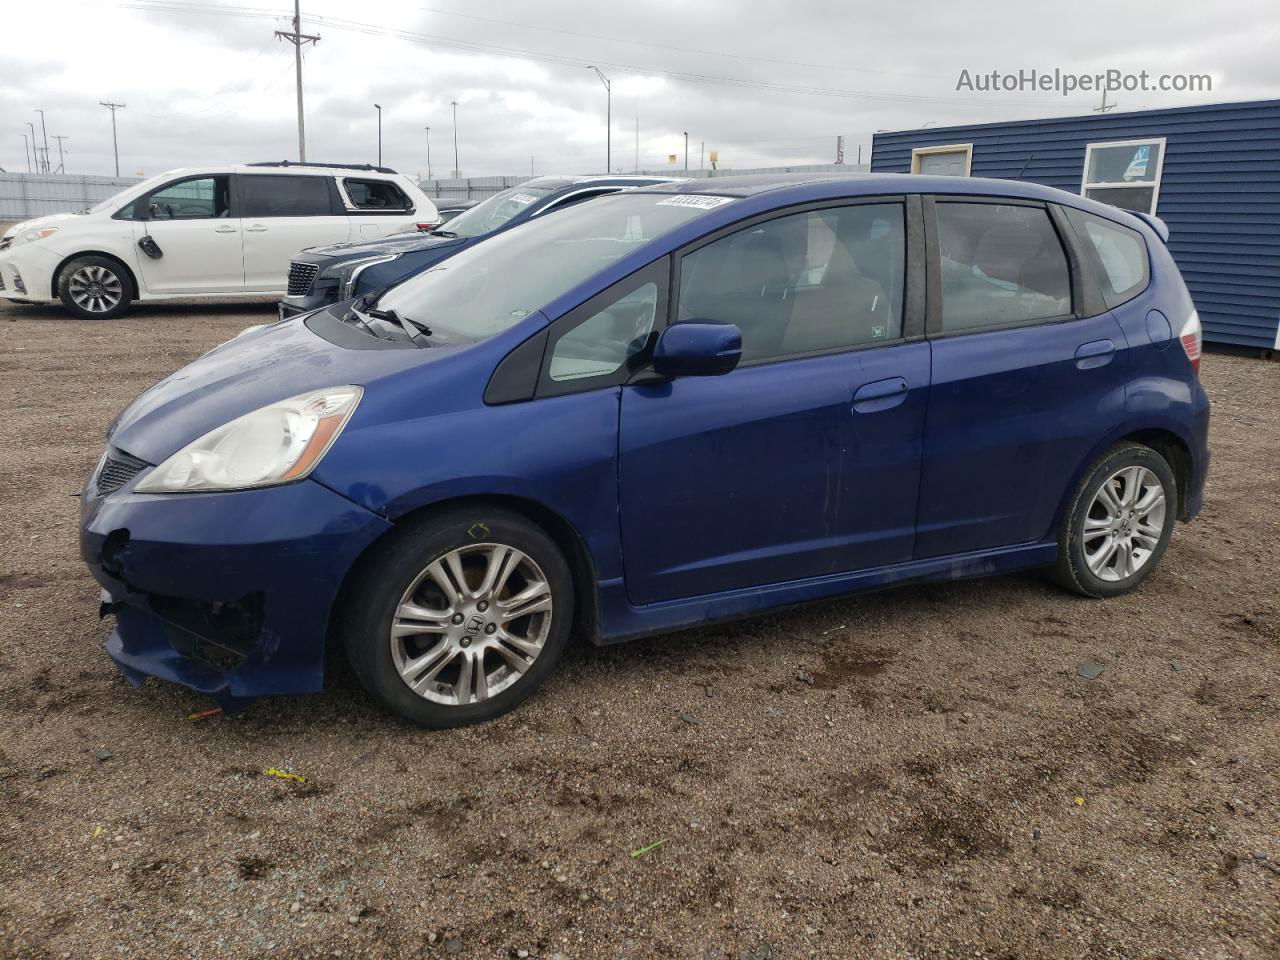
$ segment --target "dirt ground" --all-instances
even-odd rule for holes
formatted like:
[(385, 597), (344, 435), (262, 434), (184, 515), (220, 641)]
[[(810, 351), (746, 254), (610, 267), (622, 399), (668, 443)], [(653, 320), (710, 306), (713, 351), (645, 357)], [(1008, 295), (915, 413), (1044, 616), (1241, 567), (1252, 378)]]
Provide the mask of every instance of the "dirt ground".
[[(486, 726), (439, 734), (410, 729), (380, 712), (345, 674), (322, 696), (262, 701), (240, 718), (188, 719), (208, 701), (159, 682), (134, 691), (116, 673), (101, 648), (111, 626), (97, 619), (98, 591), (76, 556), (77, 492), (101, 452), (105, 425), (145, 386), (271, 312), (269, 305), (141, 307), (120, 321), (85, 325), (51, 309), (0, 305), (0, 325), (0, 745), (0, 957), (13, 957), (654, 958), (1279, 958), (1280, 945), (1280, 363), (1210, 353), (1202, 375), (1213, 402), (1213, 465), (1203, 517), (1178, 531), (1159, 572), (1136, 594), (1103, 603), (1067, 595), (1034, 574), (902, 589), (606, 650), (574, 649), (541, 693), (515, 713)], [(270, 767), (306, 776), (302, 785), (264, 775)], [(1105, 668), (1091, 681), (1077, 671), (1087, 661)]]

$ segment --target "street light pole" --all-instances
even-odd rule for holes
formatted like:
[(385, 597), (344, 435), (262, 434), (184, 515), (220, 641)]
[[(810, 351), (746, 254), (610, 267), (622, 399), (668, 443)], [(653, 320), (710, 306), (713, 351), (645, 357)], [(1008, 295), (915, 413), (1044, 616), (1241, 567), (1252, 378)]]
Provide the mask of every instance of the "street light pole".
[(42, 173), (39, 150), (39, 142), (37, 138), (33, 122), (28, 121), (26, 124), (29, 128), (31, 132), (31, 152), (35, 162), (35, 173)]
[(424, 127), (426, 134), (426, 148), (428, 172), (428, 180), (433, 179), (430, 152), (430, 141), (429, 137), (430, 125)]
[(24, 144), (24, 153), (25, 151), (27, 161), (29, 174), (33, 173), (31, 156), (27, 134), (23, 134)]
[(382, 109), (380, 105), (376, 103), (374, 105), (377, 111), (377, 165), (382, 167), (382, 134), (381, 113)]
[(689, 168), (688, 163), (688, 131), (683, 132), (684, 140), (684, 170), (688, 171)]
[(607, 99), (606, 124), (606, 173), (611, 172), (611, 81), (594, 65), (587, 68), (594, 71), (606, 89)]
[(460, 170), (458, 156), (458, 147), (456, 118), (458, 103), (456, 100), (451, 102), (453, 123), (453, 142), (455, 158), (454, 179), (460, 178)]

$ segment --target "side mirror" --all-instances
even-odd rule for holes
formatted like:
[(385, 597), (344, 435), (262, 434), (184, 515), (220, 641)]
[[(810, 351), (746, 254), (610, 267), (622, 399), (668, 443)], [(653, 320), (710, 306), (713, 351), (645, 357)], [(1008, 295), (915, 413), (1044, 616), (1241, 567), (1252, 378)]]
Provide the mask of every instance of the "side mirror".
[(693, 321), (675, 324), (664, 329), (655, 347), (652, 362), (654, 372), (664, 377), (709, 376), (726, 374), (734, 369), (741, 359), (742, 343), (741, 333), (737, 325)]

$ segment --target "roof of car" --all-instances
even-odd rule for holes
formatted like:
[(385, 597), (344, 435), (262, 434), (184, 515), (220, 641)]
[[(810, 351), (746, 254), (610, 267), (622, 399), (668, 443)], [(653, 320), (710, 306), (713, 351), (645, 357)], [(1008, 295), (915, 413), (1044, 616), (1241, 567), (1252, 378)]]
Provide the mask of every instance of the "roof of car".
[(1048, 198), (1062, 195), (1060, 191), (1031, 182), (998, 179), (886, 173), (781, 173), (773, 174), (715, 177), (685, 180), (650, 187), (645, 192), (683, 193), (739, 197), (747, 197), (773, 190), (818, 183), (846, 183), (850, 194), (902, 193), (987, 193)]
[(594, 183), (610, 185), (627, 185), (642, 186), (659, 185), (675, 182), (676, 178), (652, 176), (615, 174), (617, 175), (550, 175), (542, 176), (523, 182), (518, 186), (528, 186), (554, 190)]

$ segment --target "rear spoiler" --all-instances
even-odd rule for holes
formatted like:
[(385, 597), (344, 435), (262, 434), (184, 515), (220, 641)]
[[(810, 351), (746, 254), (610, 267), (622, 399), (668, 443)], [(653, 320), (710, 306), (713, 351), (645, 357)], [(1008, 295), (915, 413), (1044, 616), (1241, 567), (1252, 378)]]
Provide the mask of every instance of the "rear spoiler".
[(1156, 216), (1136, 211), (1128, 211), (1143, 221), (1155, 231), (1162, 241), (1167, 244), (1169, 237), (1169, 229), (1165, 222)]

